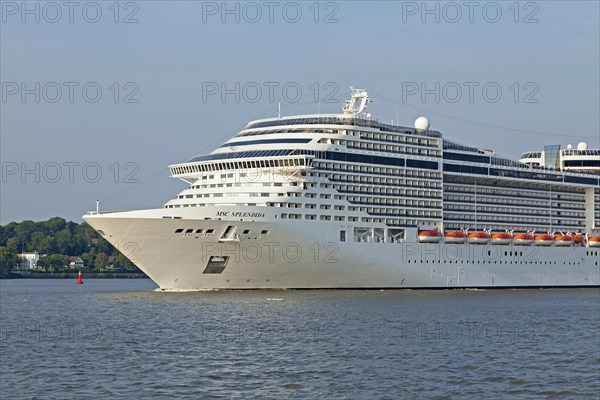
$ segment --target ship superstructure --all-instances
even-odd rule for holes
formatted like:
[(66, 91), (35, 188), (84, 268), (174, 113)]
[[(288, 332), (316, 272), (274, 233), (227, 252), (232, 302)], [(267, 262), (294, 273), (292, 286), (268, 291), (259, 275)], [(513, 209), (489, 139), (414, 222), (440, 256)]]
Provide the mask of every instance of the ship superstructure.
[(353, 89), (351, 99), (345, 103), (342, 113), (278, 117), (253, 121), (212, 153), (170, 167), (172, 176), (184, 180), (188, 186), (160, 209), (96, 214), (83, 217), (112, 243), (131, 243), (131, 254), (124, 253), (164, 289), (273, 288), (392, 288), (599, 286), (600, 206), (600, 176), (589, 169), (572, 168), (566, 152), (562, 164), (516, 162), (487, 150), (459, 144), (430, 129), (429, 122), (421, 116), (413, 128), (381, 123), (365, 111), (371, 102), (365, 89)]

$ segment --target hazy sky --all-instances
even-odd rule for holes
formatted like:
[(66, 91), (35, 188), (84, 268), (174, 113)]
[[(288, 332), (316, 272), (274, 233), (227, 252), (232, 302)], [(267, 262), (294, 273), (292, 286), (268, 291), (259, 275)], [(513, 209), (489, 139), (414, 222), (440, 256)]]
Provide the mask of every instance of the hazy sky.
[(374, 101), (368, 111), (385, 122), (398, 119), (411, 127), (415, 118), (423, 114), (448, 138), (515, 158), (525, 151), (539, 149), (545, 144), (576, 144), (583, 140), (598, 149), (600, 138), (599, 103), (600, 81), (600, 10), (598, 1), (480, 2), (464, 3), (424, 2), (360, 1), (320, 2), (228, 2), (225, 10), (222, 2), (167, 1), (103, 2), (46, 3), (1, 1), (0, 72), (2, 91), (0, 123), (2, 174), (0, 201), (0, 224), (27, 219), (39, 220), (58, 215), (76, 221), (100, 199), (102, 210), (159, 207), (186, 185), (169, 177), (166, 166), (212, 150), (252, 119), (276, 115), (279, 101), (284, 115), (296, 113), (339, 112), (350, 86), (367, 86)]

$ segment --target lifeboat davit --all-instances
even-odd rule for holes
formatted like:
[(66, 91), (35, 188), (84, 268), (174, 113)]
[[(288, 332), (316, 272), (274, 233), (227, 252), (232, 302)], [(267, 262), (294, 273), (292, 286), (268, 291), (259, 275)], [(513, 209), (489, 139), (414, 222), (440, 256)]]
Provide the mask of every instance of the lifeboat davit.
[(507, 245), (511, 243), (512, 237), (509, 233), (503, 232), (505, 233), (496, 233), (491, 235), (491, 243), (494, 245)]
[(534, 241), (534, 236), (526, 233), (527, 234), (517, 234), (513, 236), (513, 243), (516, 245), (527, 246), (531, 245)]
[(534, 239), (536, 245), (539, 246), (551, 246), (554, 242), (554, 236), (549, 234), (544, 234), (542, 235), (536, 235)]
[(573, 245), (574, 241), (574, 240), (571, 236), (567, 235), (559, 235), (555, 237), (555, 246), (560, 247), (568, 247)]
[(419, 242), (424, 243), (438, 243), (442, 240), (442, 235), (440, 231), (436, 230), (424, 230), (418, 232), (418, 238)]
[(597, 248), (600, 247), (600, 237), (598, 236), (592, 236), (588, 237), (588, 246), (591, 247)]
[(451, 244), (461, 244), (465, 243), (467, 239), (467, 235), (462, 231), (447, 231), (449, 232), (445, 232), (444, 236), (445, 238), (445, 242)]
[(469, 244), (487, 244), (490, 238), (490, 235), (486, 232), (473, 232), (468, 234), (468, 238), (467, 240)]

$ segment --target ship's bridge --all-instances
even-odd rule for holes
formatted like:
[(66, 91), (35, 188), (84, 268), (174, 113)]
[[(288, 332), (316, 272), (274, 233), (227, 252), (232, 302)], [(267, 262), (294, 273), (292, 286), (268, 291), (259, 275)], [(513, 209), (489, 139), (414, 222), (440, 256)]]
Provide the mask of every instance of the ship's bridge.
[(298, 169), (302, 169), (309, 167), (314, 156), (305, 151), (290, 149), (286, 150), (274, 150), (244, 151), (212, 154), (204, 156), (197, 157), (185, 163), (176, 164), (169, 167), (171, 172), (172, 177), (184, 179), (197, 179), (203, 176), (203, 174), (218, 171), (260, 169), (285, 169), (292, 172)]

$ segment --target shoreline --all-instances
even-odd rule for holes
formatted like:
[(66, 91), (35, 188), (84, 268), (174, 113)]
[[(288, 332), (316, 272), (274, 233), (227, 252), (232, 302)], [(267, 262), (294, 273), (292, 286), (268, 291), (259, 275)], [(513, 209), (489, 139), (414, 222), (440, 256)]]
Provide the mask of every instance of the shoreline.
[[(48, 273), (30, 272), (26, 274), (17, 273), (13, 272), (0, 274), (0, 279), (73, 279), (77, 279), (77, 273), (68, 272), (60, 273)], [(83, 275), (84, 279), (149, 279), (148, 276), (141, 272), (88, 272)]]

